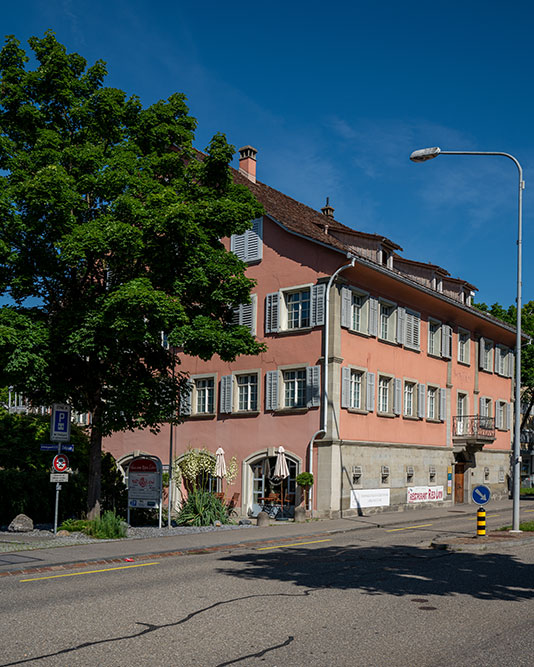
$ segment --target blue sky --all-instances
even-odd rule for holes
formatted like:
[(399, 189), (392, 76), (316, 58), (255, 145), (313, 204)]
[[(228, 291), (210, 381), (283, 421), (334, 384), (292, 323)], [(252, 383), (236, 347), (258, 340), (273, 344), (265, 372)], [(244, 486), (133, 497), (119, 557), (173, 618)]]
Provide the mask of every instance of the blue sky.
[(2, 4), (1, 35), (15, 34), (22, 42), (51, 28), (70, 51), (77, 51), (91, 63), (101, 57), (109, 66), (107, 84), (138, 95), (145, 105), (178, 91), (187, 95), (192, 115), (199, 119), (195, 145), (202, 150), (215, 132), (222, 131), (236, 148), (249, 143), (258, 149), (258, 179), (319, 210), (328, 195), (338, 220), (356, 229), (385, 235), (403, 247), (405, 257), (437, 264), (480, 288), (476, 300), (510, 305), (516, 295), (517, 169), (507, 158), (443, 156), (421, 165), (409, 162), (409, 154), (416, 148), (439, 146), (444, 150), (504, 151), (516, 156), (524, 168), (523, 302), (534, 299), (534, 198), (529, 190), (534, 187), (534, 94), (530, 74), (534, 69), (534, 3), (523, 0), (507, 3), (495, 0), (413, 2), (409, 0), (358, 1), (272, 0), (268, 3), (206, 1), (202, 2), (127, 0), (21, 0)]

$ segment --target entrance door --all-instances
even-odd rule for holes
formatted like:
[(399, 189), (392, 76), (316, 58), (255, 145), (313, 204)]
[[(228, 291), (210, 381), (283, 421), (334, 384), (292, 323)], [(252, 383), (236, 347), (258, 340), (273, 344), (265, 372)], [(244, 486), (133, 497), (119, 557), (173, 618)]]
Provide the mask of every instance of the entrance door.
[(456, 463), (455, 466), (454, 480), (455, 482), (455, 494), (454, 498), (455, 504), (464, 503), (464, 481), (465, 463)]

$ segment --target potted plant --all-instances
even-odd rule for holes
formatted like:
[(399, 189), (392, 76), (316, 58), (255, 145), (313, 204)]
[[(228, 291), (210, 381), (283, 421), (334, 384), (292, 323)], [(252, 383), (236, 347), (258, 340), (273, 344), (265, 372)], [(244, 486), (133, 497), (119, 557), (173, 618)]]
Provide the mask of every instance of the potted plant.
[(312, 473), (308, 472), (302, 472), (297, 475), (296, 480), (297, 485), (302, 488), (304, 496), (304, 505), (307, 509), (308, 504), (309, 490), (314, 482), (314, 478)]

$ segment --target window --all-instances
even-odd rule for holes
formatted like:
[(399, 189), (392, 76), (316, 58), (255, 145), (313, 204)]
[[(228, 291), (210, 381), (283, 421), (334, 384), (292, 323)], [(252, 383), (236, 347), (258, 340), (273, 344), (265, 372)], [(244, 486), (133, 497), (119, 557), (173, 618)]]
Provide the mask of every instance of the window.
[(495, 425), (497, 429), (502, 430), (509, 430), (510, 426), (511, 418), (511, 405), (505, 401), (497, 400), (495, 407)]
[(196, 414), (214, 414), (214, 377), (210, 378), (198, 379), (195, 380), (196, 399)]
[(429, 318), (428, 323), (428, 354), (435, 356), (441, 356), (441, 322)]
[(389, 302), (379, 301), (378, 310), (378, 334), (380, 339), (387, 341), (394, 342), (396, 341), (395, 321), (395, 305)]
[(405, 320), (404, 343), (406, 347), (419, 350), (420, 348), (420, 313), (406, 309), (405, 314), (406, 319)]
[(263, 219), (259, 218), (252, 221), (252, 227), (243, 234), (237, 235), (235, 234), (231, 236), (230, 249), (241, 260), (248, 263), (261, 261), (262, 257), (262, 227)]
[(410, 417), (415, 417), (416, 391), (416, 383), (409, 381), (405, 381), (404, 385), (403, 408), (403, 412), (405, 416)]
[(513, 368), (513, 351), (506, 347), (501, 345), (495, 345), (495, 372), (504, 377), (511, 377)]
[(368, 327), (369, 295), (364, 292), (346, 287), (342, 287), (341, 292), (341, 326), (365, 335), (369, 332)]
[(458, 362), (464, 364), (470, 364), (470, 340), (471, 340), (469, 331), (458, 329)]
[(480, 406), (479, 408), (481, 417), (491, 417), (491, 406), (492, 402), (490, 398), (486, 397), (480, 397)]
[(369, 373), (364, 369), (348, 367), (343, 367), (341, 379), (342, 383), (341, 392), (341, 407), (344, 408), (363, 411), (374, 411), (374, 373)]
[(493, 341), (481, 337), (479, 343), (479, 365), (480, 369), (489, 372), (493, 372)]
[(266, 372), (265, 405), (265, 410), (277, 410), (281, 407), (286, 409), (299, 408), (310, 408), (320, 406), (320, 366), (309, 366), (307, 367), (293, 368), (270, 371)]
[(256, 411), (258, 407), (258, 378), (257, 374), (252, 374), (248, 375), (237, 375), (238, 399), (238, 407), (239, 411)]
[(310, 291), (307, 289), (300, 291), (287, 293), (285, 296), (287, 312), (287, 328), (292, 329), (308, 327), (310, 326)]
[(446, 417), (446, 396), (447, 398), (446, 389), (430, 385), (427, 388), (427, 420), (444, 421)]
[(429, 420), (433, 420), (437, 419), (437, 398), (438, 390), (436, 387), (428, 386), (427, 391), (427, 417)]
[(392, 412), (391, 407), (392, 378), (385, 376), (380, 376), (378, 386), (378, 413), (388, 413)]
[(241, 304), (237, 307), (233, 309), (232, 323), (238, 325), (246, 326), (250, 331), (252, 335), (256, 335), (256, 324), (257, 302), (257, 294), (251, 294), (251, 304)]
[(267, 295), (265, 309), (265, 333), (276, 333), (282, 331), (295, 330), (323, 325), (324, 319), (325, 283), (316, 285), (309, 285), (286, 289)]

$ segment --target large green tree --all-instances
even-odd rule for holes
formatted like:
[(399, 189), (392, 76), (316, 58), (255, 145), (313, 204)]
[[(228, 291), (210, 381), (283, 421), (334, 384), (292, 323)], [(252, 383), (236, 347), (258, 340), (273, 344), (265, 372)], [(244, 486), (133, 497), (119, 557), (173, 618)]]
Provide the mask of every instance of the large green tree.
[[(521, 351), (521, 391), (523, 410), (521, 429), (524, 428), (534, 407), (534, 347), (533, 343), (523, 344)], [(515, 327), (517, 323), (517, 308), (514, 304), (505, 309), (498, 302), (490, 306), (484, 303), (474, 304), (478, 309), (488, 313), (509, 324)], [(534, 340), (534, 301), (530, 301), (522, 305), (521, 314), (521, 324), (522, 334), (529, 336)]]
[[(34, 55), (35, 69), (15, 36), (7, 36), (0, 58), (0, 291), (13, 301), (0, 309), (0, 384), (11, 384), (36, 403), (67, 402), (77, 410), (91, 412), (88, 512), (91, 516), (99, 512), (102, 437), (119, 430), (149, 427), (156, 430), (162, 422), (177, 418), (171, 406), (184, 385), (184, 374), (174, 370), (175, 351), (208, 359), (215, 354), (228, 361), (242, 354), (256, 354), (261, 348), (246, 328), (231, 324), (231, 307), (249, 301), (252, 282), (245, 275), (245, 265), (225, 249), (220, 238), (245, 231), (262, 210), (246, 188), (234, 184), (228, 167), (234, 151), (222, 135), (216, 135), (202, 156), (191, 146), (196, 122), (190, 115), (183, 95), (175, 94), (144, 109), (137, 97), (103, 85), (107, 67), (101, 60), (89, 67), (82, 56), (67, 52), (50, 31), (42, 37), (28, 40)], [(161, 345), (161, 334), (165, 331), (173, 349)]]

